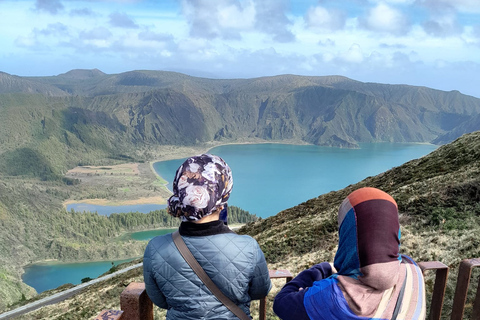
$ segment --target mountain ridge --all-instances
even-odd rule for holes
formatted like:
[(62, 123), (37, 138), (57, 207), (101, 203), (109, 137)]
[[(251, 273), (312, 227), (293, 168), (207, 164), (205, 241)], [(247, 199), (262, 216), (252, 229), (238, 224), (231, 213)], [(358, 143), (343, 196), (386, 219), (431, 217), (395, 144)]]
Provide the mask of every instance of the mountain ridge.
[(145, 158), (134, 149), (154, 149), (159, 145), (194, 145), (214, 143), (233, 143), (237, 141), (289, 141), (326, 146), (357, 148), (360, 143), (387, 142), (448, 143), (465, 133), (480, 129), (480, 99), (464, 95), (456, 91), (448, 92), (417, 86), (364, 83), (341, 76), (311, 76), (285, 75), (247, 79), (212, 79), (196, 77), (169, 71), (136, 70), (117, 74), (106, 74), (97, 69), (90, 70), (78, 69), (57, 76), (41, 77), (21, 77), (0, 73), (0, 109), (5, 116), (0, 119), (0, 167), (7, 168), (12, 161), (18, 163), (14, 150), (19, 144), (46, 158), (52, 157), (43, 150), (54, 143), (57, 149), (71, 150), (66, 154), (58, 154), (52, 167), (52, 175), (59, 175), (79, 162), (86, 162), (115, 153), (115, 157)]

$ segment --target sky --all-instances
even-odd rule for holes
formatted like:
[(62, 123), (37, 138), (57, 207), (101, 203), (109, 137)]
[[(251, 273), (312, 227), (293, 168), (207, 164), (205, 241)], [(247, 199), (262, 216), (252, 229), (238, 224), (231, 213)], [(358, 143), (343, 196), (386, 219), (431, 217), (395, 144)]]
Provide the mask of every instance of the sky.
[(98, 69), (110, 75), (135, 70), (163, 70), (179, 72), (194, 76), (210, 78), (249, 78), (287, 74), (316, 76), (341, 75), (358, 81), (423, 86), (446, 91), (454, 90), (480, 98), (480, 0), (241, 0), (0, 0), (0, 71), (19, 76), (49, 76), (61, 74), (74, 69)]

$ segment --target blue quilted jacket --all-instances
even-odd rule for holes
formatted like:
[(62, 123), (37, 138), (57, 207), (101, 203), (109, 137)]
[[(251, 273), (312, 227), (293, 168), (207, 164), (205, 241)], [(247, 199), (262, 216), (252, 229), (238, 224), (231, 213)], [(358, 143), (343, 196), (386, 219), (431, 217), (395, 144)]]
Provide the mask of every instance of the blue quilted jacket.
[[(220, 221), (198, 225), (191, 223), (182, 223), (179, 231), (186, 244), (194, 256), (212, 280), (222, 291), (226, 295), (249, 315), (250, 301), (261, 298), (267, 295), (271, 287), (268, 269), (263, 253), (258, 244), (252, 237), (233, 233)], [(144, 279), (148, 295), (155, 305), (168, 310), (166, 319), (198, 320), (203, 319), (239, 319), (228, 310), (206, 287), (185, 261), (178, 251), (170, 234), (156, 237), (150, 241), (145, 251), (143, 264), (144, 272)]]

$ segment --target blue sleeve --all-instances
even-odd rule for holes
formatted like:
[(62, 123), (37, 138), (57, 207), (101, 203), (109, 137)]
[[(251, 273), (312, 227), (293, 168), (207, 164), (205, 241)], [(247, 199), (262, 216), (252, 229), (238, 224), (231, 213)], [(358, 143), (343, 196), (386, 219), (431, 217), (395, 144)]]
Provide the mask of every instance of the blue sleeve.
[(256, 250), (255, 251), (255, 262), (254, 273), (252, 278), (249, 284), (249, 295), (253, 301), (267, 296), (272, 286), (270, 278), (269, 273), (268, 267), (263, 253), (260, 248), (257, 242), (255, 241)]
[[(324, 279), (328, 277), (332, 274), (332, 270), (330, 264), (325, 262), (313, 266), (309, 269), (303, 271), (284, 286), (274, 299), (273, 310), (277, 316), (284, 320), (310, 320), (304, 306), (304, 299), (305, 293), (313, 284), (316, 281)], [(303, 291), (299, 289), (303, 287)]]
[(143, 272), (146, 291), (148, 296), (152, 301), (156, 305), (161, 308), (166, 309), (169, 307), (166, 301), (166, 298), (158, 287), (157, 283), (154, 276), (155, 271), (152, 264), (152, 255), (151, 251), (154, 250), (153, 244), (149, 243), (145, 251), (143, 261)]

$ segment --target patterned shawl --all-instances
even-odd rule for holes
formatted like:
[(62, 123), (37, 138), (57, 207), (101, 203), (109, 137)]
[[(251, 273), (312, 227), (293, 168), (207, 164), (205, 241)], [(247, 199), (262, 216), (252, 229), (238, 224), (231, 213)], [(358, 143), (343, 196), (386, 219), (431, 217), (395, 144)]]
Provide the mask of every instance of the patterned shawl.
[(203, 154), (189, 158), (177, 169), (173, 185), (173, 194), (168, 200), (168, 211), (172, 216), (181, 217), (182, 221), (194, 221), (212, 213), (222, 206), (226, 208), (227, 201), (233, 186), (233, 180), (231, 170), (224, 160), (215, 155), (207, 154)]
[[(423, 277), (421, 271), (411, 258), (399, 254), (400, 232), (397, 204), (391, 196), (380, 190), (373, 188), (361, 188), (351, 193), (342, 203), (339, 209), (338, 221), (339, 225), (339, 244), (334, 263), (338, 273), (327, 279), (318, 281), (306, 292), (304, 302), (308, 314), (311, 319), (391, 319), (397, 300), (401, 300), (401, 308), (396, 319), (425, 319), (425, 297)], [(398, 299), (402, 286), (404, 286), (403, 299)]]

